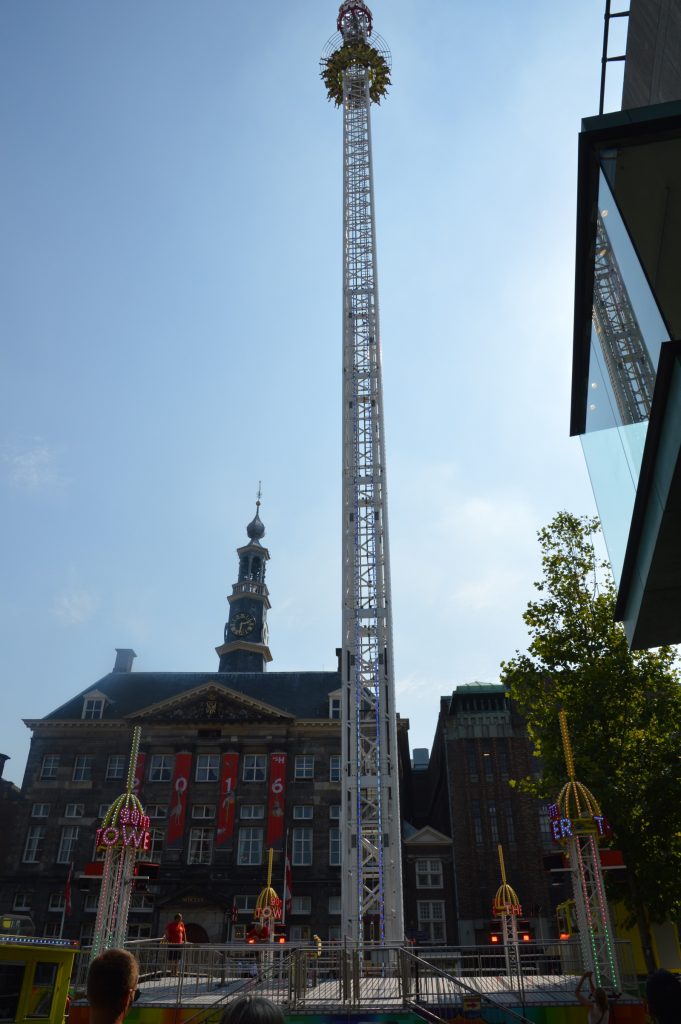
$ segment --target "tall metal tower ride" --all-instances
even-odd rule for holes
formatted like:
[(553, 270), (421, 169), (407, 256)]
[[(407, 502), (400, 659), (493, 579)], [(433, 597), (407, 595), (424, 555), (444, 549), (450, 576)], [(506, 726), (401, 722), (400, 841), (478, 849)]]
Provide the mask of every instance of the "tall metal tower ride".
[(343, 551), (342, 762), (343, 766), (341, 828), (343, 847), (342, 913), (344, 934), (356, 941), (396, 942), (404, 939), (402, 891), (399, 801), (386, 482), (386, 470), (378, 308), (375, 213), (370, 120), (370, 103), (379, 102), (389, 85), (390, 53), (384, 42), (372, 32), (372, 14), (361, 0), (344, 0), (339, 9), (337, 32), (327, 44), (320, 63), (329, 98), (343, 108)]

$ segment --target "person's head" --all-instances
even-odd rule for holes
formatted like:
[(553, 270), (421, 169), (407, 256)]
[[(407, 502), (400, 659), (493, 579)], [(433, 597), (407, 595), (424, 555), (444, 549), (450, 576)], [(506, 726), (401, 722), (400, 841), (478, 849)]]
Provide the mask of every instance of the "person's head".
[(220, 1024), (284, 1024), (285, 1020), (284, 1015), (280, 1008), (268, 999), (258, 996), (247, 995), (238, 998), (227, 1007), (222, 1016)]
[(177, 923), (182, 922), (183, 918), (181, 913), (177, 913), (174, 917), (174, 921)]
[(657, 969), (646, 981), (646, 995), (650, 1012), (658, 1024), (676, 1024), (681, 1018), (681, 984), (677, 976), (664, 969)]
[(593, 992), (594, 1001), (599, 1010), (603, 1013), (608, 1009), (609, 1004), (606, 991), (600, 987), (596, 987)]
[(130, 953), (122, 949), (110, 949), (101, 954), (92, 961), (89, 968), (86, 988), (88, 1001), (97, 1018), (102, 1021), (115, 1021), (123, 1019), (135, 998), (139, 977), (138, 963)]

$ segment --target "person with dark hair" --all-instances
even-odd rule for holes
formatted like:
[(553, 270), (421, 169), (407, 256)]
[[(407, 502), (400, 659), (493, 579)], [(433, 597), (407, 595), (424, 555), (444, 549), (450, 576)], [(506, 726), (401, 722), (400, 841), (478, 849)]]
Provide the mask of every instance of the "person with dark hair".
[(681, 1019), (681, 983), (678, 977), (665, 969), (658, 969), (649, 976), (646, 983), (646, 996), (650, 1013), (657, 1024), (677, 1024)]
[(164, 937), (170, 948), (168, 950), (168, 960), (172, 975), (177, 975), (183, 947), (186, 942), (186, 931), (181, 912), (174, 915), (174, 920), (166, 925)]
[(285, 1016), (279, 1007), (268, 999), (259, 996), (247, 995), (238, 998), (227, 1007), (222, 1016), (220, 1024), (285, 1024)]
[[(588, 1024), (608, 1024), (609, 1018), (609, 1003), (607, 995), (604, 989), (593, 985), (593, 974), (590, 970), (583, 973), (575, 990), (575, 996), (582, 1005), (588, 1008)], [(587, 978), (589, 983), (590, 996), (585, 996), (582, 992), (582, 987)]]
[(139, 978), (139, 968), (136, 960), (128, 951), (121, 949), (110, 949), (96, 957), (90, 964), (86, 986), (87, 997), (90, 1004), (90, 1024), (121, 1024), (127, 1015), (136, 997)]

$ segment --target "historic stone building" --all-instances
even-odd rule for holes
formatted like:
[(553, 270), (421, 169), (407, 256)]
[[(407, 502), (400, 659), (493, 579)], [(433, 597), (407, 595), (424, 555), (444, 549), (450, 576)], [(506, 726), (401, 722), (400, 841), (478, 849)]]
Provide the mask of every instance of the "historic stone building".
[[(153, 841), (147, 880), (136, 883), (130, 918), (130, 937), (161, 936), (165, 921), (181, 910), (193, 940), (219, 942), (242, 936), (251, 920), (257, 895), (266, 883), (268, 849), (274, 849), (273, 885), (282, 896), (285, 846), (291, 861), (292, 898), (286, 920), (289, 939), (306, 939), (315, 931), (326, 939), (338, 937), (340, 920), (340, 682), (338, 672), (268, 672), (267, 613), (270, 606), (265, 574), (268, 552), (261, 542), (265, 529), (257, 513), (247, 528), (248, 543), (239, 549), (238, 581), (233, 585), (218, 672), (133, 672), (134, 650), (118, 649), (113, 671), (42, 719), (26, 722), (33, 734), (23, 786), (25, 820), (4, 839), (9, 862), (16, 866), (0, 882), (2, 907), (31, 914), (38, 933), (91, 938), (99, 888), (94, 833), (111, 802), (125, 789), (132, 727), (142, 727), (136, 789), (152, 821)], [(65, 884), (72, 864), (71, 914), (65, 914)]]

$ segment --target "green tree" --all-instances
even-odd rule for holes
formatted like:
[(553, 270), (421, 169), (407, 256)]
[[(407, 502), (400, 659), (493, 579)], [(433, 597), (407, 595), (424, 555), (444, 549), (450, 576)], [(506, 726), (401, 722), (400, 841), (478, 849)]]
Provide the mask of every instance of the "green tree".
[(648, 918), (659, 921), (681, 916), (681, 691), (675, 650), (668, 647), (647, 651), (630, 652), (623, 627), (614, 621), (616, 591), (608, 562), (597, 557), (594, 543), (600, 528), (598, 520), (562, 512), (538, 534), (542, 555), (543, 576), (535, 585), (540, 597), (530, 602), (523, 617), (531, 636), (527, 651), (502, 664), (502, 678), (527, 721), (536, 756), (541, 760), (542, 773), (536, 781), (525, 779), (519, 785), (538, 796), (554, 800), (567, 777), (558, 719), (558, 710), (566, 710), (577, 779), (593, 791), (614, 831), (613, 845), (623, 851), (629, 884), (622, 896), (649, 949)]

